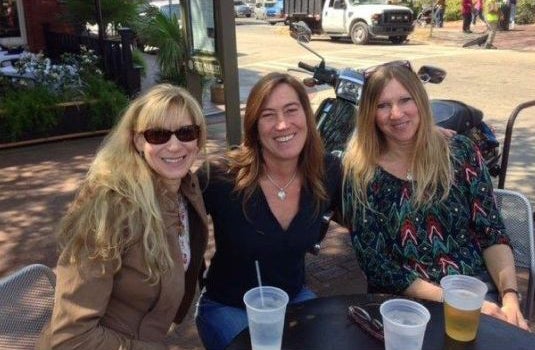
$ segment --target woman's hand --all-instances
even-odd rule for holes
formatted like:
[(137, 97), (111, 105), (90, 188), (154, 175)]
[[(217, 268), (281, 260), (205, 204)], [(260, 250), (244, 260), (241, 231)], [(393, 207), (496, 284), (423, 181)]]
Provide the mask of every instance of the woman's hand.
[(457, 132), (451, 129), (447, 129), (439, 126), (436, 126), (437, 130), (444, 136), (449, 139), (456, 135), (457, 133)]
[(519, 308), (518, 301), (516, 304), (509, 302), (509, 303), (505, 301), (505, 295), (504, 298), (503, 305), (501, 308), (496, 304), (488, 301), (484, 301), (480, 312), (512, 324), (525, 330), (529, 330), (527, 323), (522, 314)]
[(527, 323), (521, 312), (520, 307), (519, 301), (517, 295), (514, 293), (508, 293), (503, 296), (502, 302), (502, 306), (501, 310), (503, 311), (507, 318), (507, 322), (508, 322), (521, 328), (530, 331)]
[(481, 312), (488, 315), (504, 321), (508, 322), (507, 316), (503, 310), (495, 303), (487, 301), (484, 301), (481, 310)]

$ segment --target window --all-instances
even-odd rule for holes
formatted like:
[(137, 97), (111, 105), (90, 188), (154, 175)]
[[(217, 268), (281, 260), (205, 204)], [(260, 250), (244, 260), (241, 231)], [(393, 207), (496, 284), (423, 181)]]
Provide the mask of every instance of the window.
[(0, 38), (13, 37), (21, 37), (21, 32), (19, 24), (17, 5), (16, 0), (0, 0)]

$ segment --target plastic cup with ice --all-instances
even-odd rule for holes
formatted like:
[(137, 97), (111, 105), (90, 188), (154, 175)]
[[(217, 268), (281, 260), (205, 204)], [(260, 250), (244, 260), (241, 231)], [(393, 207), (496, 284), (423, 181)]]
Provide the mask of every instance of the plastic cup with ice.
[(281, 348), (286, 307), (289, 300), (288, 294), (281, 289), (269, 286), (260, 286), (252, 289), (245, 293), (243, 299), (246, 306), (252, 350), (280, 350)]
[(380, 307), (380, 312), (382, 316), (384, 328), (385, 346), (385, 350), (421, 350), (427, 324), (430, 318), (430, 313), (424, 306), (417, 302), (405, 299), (391, 299), (382, 303)]

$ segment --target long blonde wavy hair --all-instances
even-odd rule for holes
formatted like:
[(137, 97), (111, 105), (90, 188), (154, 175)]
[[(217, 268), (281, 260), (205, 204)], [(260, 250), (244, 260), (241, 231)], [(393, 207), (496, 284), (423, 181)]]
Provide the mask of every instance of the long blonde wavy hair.
[(262, 175), (264, 162), (261, 149), (262, 147), (258, 131), (258, 121), (265, 104), (275, 88), (283, 84), (290, 86), (297, 94), (306, 116), (307, 132), (307, 137), (299, 158), (298, 166), (301, 173), (304, 177), (304, 186), (312, 192), (315, 202), (315, 208), (319, 210), (321, 202), (328, 198), (324, 185), (325, 168), (324, 163), (324, 149), (323, 144), (315, 126), (314, 116), (306, 90), (300, 82), (289, 74), (275, 72), (268, 74), (259, 80), (250, 91), (246, 106), (244, 120), (244, 139), (241, 146), (231, 151), (226, 155), (229, 162), (230, 172), (235, 174), (235, 191), (244, 193), (244, 206), (258, 186), (258, 178)]
[(412, 202), (416, 207), (420, 207), (436, 200), (442, 200), (447, 197), (453, 182), (453, 172), (450, 160), (450, 152), (447, 139), (435, 127), (428, 96), (423, 84), (412, 70), (404, 66), (394, 65), (384, 65), (377, 68), (366, 81), (357, 118), (357, 130), (350, 139), (343, 159), (344, 173), (343, 181), (344, 187), (350, 182), (352, 186), (353, 199), (367, 207), (367, 189), (374, 176), (380, 156), (386, 151), (386, 138), (376, 124), (376, 114), (380, 95), (387, 84), (394, 79), (404, 86), (415, 101), (419, 114), (420, 120), (409, 168), (414, 177)]
[(161, 209), (163, 187), (159, 179), (136, 149), (134, 143), (134, 135), (149, 128), (162, 127), (169, 118), (180, 120), (189, 115), (194, 123), (200, 126), (201, 132), (198, 141), (199, 149), (203, 149), (206, 142), (206, 126), (201, 108), (195, 99), (185, 89), (167, 84), (161, 84), (151, 88), (148, 92), (132, 101), (118, 123), (104, 141), (93, 162), (68, 213), (61, 221), (58, 240), (63, 259), (67, 263), (80, 264), (85, 258), (100, 261), (112, 261), (116, 272), (122, 267), (121, 255), (129, 245), (141, 240), (144, 253), (144, 263), (148, 272), (147, 280), (154, 284), (158, 283), (162, 275), (174, 265), (167, 242)]

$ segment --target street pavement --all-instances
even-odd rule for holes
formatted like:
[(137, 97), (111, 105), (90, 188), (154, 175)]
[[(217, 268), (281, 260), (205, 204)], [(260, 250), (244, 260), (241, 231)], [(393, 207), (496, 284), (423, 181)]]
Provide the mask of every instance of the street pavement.
[[(31, 263), (42, 263), (54, 268), (57, 258), (54, 234), (57, 223), (65, 211), (97, 150), (103, 136), (96, 136), (86, 138), (65, 140), (22, 147), (0, 149), (0, 277)], [(352, 251), (347, 231), (333, 224), (328, 232), (319, 256), (307, 256), (307, 281), (311, 288), (322, 296), (365, 292), (366, 283)], [(212, 104), (207, 98), (203, 105), (208, 122), (209, 138), (206, 157), (221, 154), (226, 148), (224, 114), (224, 106)], [(521, 55), (528, 51), (535, 51), (535, 26), (517, 26), (515, 31), (497, 33), (495, 44), (499, 50), (510, 50), (510, 55)], [(427, 36), (428, 28), (419, 28), (411, 39), (427, 45), (460, 47), (468, 38), (461, 32), (459, 23), (448, 23), (444, 29), (435, 29), (431, 38)], [(202, 349), (194, 326), (192, 311), (185, 322), (176, 328), (173, 339), (187, 349)], [(259, 75), (240, 70), (241, 98), (243, 104), (249, 90)], [(328, 90), (314, 90), (309, 93), (313, 103), (316, 107), (324, 97), (332, 93)], [(504, 64), (500, 69), (509, 70), (518, 70), (523, 68)], [(209, 259), (214, 250), (212, 239), (205, 258)], [(481, 75), (487, 74), (486, 67), (475, 66)], [(532, 84), (533, 79), (526, 79), (525, 86), (519, 85), (518, 89), (528, 88), (527, 84)], [(199, 166), (204, 156), (194, 165)], [(145, 81), (144, 88), (152, 84)]]

